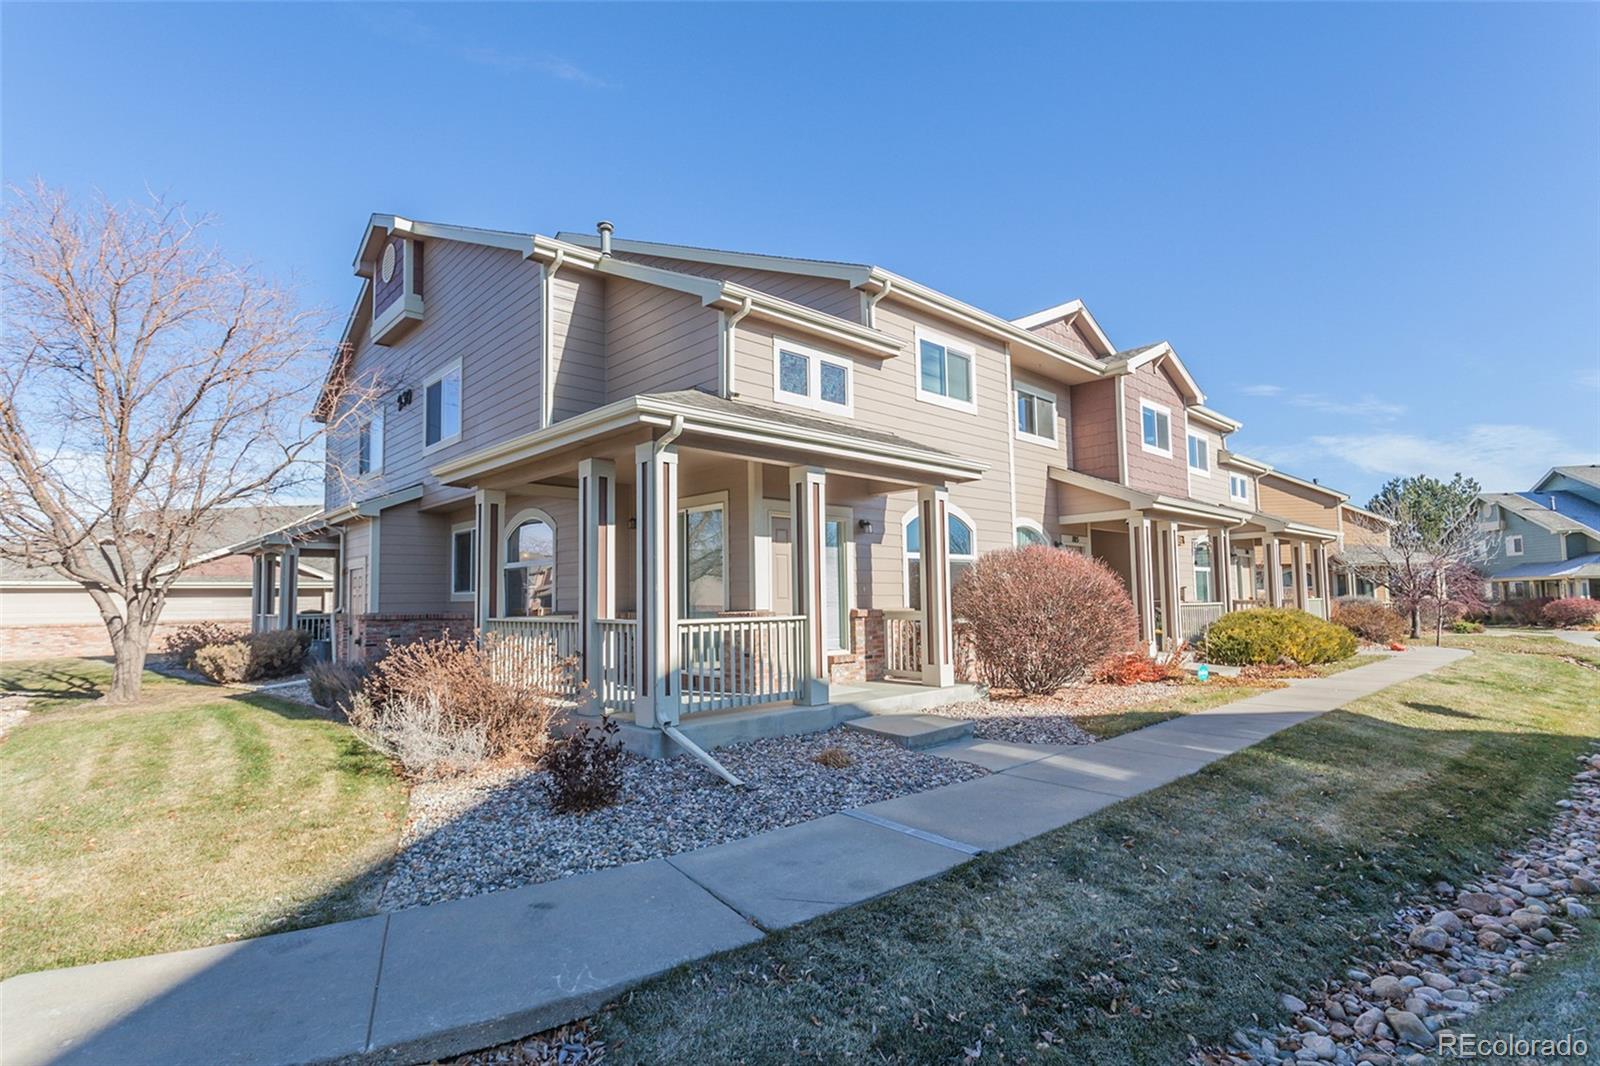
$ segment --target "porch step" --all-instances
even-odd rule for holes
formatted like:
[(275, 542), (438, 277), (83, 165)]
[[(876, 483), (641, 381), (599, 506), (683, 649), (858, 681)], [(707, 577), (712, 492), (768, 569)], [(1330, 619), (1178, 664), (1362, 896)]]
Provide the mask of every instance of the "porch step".
[(971, 721), (934, 715), (901, 713), (895, 714), (872, 715), (845, 722), (845, 728), (881, 738), (908, 749), (920, 749), (970, 736), (974, 729)]

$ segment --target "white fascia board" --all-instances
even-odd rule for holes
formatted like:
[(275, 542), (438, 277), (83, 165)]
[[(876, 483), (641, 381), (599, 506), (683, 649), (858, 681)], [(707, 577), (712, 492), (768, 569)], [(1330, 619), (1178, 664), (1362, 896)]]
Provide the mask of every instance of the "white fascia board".
[(1190, 405), (1187, 411), (1188, 416), (1192, 419), (1211, 428), (1217, 429), (1225, 433), (1235, 432), (1242, 428), (1243, 423), (1201, 404)]
[(1262, 476), (1280, 479), (1291, 484), (1332, 497), (1339, 503), (1345, 503), (1350, 498), (1347, 494), (1320, 484), (1288, 474), (1280, 470), (1273, 469)]
[[(869, 279), (872, 269), (869, 265), (709, 249), (685, 245), (624, 239), (613, 237), (612, 244), (613, 251), (678, 259), (732, 267), (828, 278), (844, 281), (852, 287), (860, 287)], [(561, 231), (556, 234), (557, 240), (596, 251), (600, 246), (599, 236)]]
[(1107, 356), (1114, 355), (1116, 350), (1103, 330), (1081, 299), (1074, 299), (1046, 309), (1011, 320), (1014, 325), (1029, 331), (1041, 325), (1063, 319), (1074, 325), (1080, 322), (1086, 325), (1096, 341), (1102, 346), (1103, 354)]
[(1241, 454), (1223, 448), (1219, 453), (1219, 460), (1224, 464), (1257, 475), (1263, 475), (1274, 472), (1274, 468), (1263, 462), (1249, 458)]
[(420, 499), (424, 493), (423, 484), (418, 484), (358, 503), (357, 514), (362, 517), (375, 517), (384, 510), (406, 503), (413, 502)]

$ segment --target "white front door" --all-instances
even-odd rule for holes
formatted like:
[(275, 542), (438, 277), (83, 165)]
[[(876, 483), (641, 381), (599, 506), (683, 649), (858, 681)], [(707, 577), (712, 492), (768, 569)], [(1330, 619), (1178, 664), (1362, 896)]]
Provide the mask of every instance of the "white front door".
[(776, 615), (785, 616), (794, 614), (793, 579), (793, 553), (791, 522), (787, 516), (773, 515), (771, 519), (771, 570), (772, 610)]

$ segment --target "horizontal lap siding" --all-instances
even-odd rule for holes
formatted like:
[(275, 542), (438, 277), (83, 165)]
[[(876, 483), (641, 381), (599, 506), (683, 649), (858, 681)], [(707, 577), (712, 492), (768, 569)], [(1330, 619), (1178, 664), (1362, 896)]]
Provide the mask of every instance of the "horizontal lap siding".
[[(1188, 495), (1191, 499), (1225, 505), (1230, 504), (1228, 472), (1218, 466), (1218, 454), (1222, 446), (1221, 435), (1191, 424), (1188, 430), (1189, 434), (1207, 441), (1209, 461), (1209, 475), (1193, 469), (1187, 469), (1188, 485)], [(1187, 465), (1187, 444), (1185, 444), (1184, 458)]]
[(1267, 476), (1258, 481), (1259, 510), (1285, 519), (1332, 530), (1338, 528), (1337, 503), (1311, 490)]
[[(354, 365), (356, 381), (375, 375), (384, 386), (385, 434), (384, 468), (380, 474), (345, 486), (337, 476), (329, 476), (327, 496), (330, 507), (352, 498), (369, 499), (423, 482), (428, 503), (460, 494), (437, 484), (426, 473), (432, 465), (539, 427), (541, 403), (539, 373), (540, 322), (538, 268), (514, 252), (449, 241), (427, 241), (427, 283), (424, 321), (394, 347), (375, 346), (366, 330), (357, 344)], [(462, 362), (462, 440), (423, 455), (425, 408), (423, 382), (431, 372), (457, 358)], [(343, 427), (329, 447), (335, 469), (355, 470), (356, 426)], [(413, 402), (402, 412), (395, 401), (399, 392), (410, 388)]]
[[(1070, 438), (1069, 414), (1071, 405), (1071, 391), (1069, 386), (1014, 370), (1013, 374), (1015, 382), (1053, 395), (1055, 403), (1054, 445), (1050, 447), (1017, 436), (1013, 444), (1017, 517), (1040, 522), (1052, 540), (1059, 532), (1056, 520), (1060, 512), (1054, 484), (1048, 477), (1049, 466), (1065, 467), (1069, 465), (1067, 442)], [(1015, 425), (1015, 416), (1013, 412), (1008, 417), (1008, 431)]]
[(1116, 384), (1114, 380), (1106, 379), (1070, 387), (1073, 468), (1081, 472), (1110, 481), (1120, 481), (1120, 465), (1118, 452)]
[[(793, 339), (852, 362), (853, 419), (839, 418), (873, 431), (890, 432), (909, 441), (985, 463), (989, 468), (979, 481), (950, 486), (950, 500), (974, 522), (980, 553), (1014, 544), (1009, 439), (1012, 406), (1004, 348), (930, 318), (926, 325), (940, 333), (962, 341), (976, 355), (975, 378), (977, 413), (972, 414), (917, 400), (917, 366), (914, 333), (919, 318), (889, 297), (877, 308), (878, 329), (905, 344), (903, 354), (885, 359), (850, 355), (797, 335)], [(881, 542), (865, 552), (858, 546), (858, 586), (870, 590), (870, 601), (858, 606), (883, 608), (903, 605), (901, 517), (915, 507), (915, 491), (892, 494), (885, 505)], [(797, 410), (774, 400), (772, 328), (747, 320), (739, 325), (737, 339), (737, 377), (741, 401), (785, 411)]]
[(603, 405), (606, 401), (606, 317), (605, 310), (606, 280), (600, 276), (572, 271), (558, 272), (551, 282), (551, 372), (554, 384), (553, 420), (562, 420)]
[(1389, 541), (1388, 528), (1373, 520), (1344, 509), (1341, 514), (1343, 542), (1346, 546), (1363, 545), (1387, 545)]
[(404, 614), (447, 613), (455, 608), (449, 594), (449, 540), (451, 519), (444, 515), (421, 511), (416, 504), (406, 504), (386, 509), (380, 517), (379, 565), (380, 599), (383, 612)]
[[(1188, 493), (1186, 426), (1185, 404), (1167, 373), (1155, 363), (1149, 363), (1124, 378), (1125, 406), (1129, 486), (1138, 490), (1184, 498)], [(1143, 447), (1141, 400), (1148, 400), (1167, 408), (1170, 413), (1171, 457), (1147, 451)]]
[(861, 319), (861, 293), (842, 280), (791, 273), (725, 266), (664, 257), (632, 254), (621, 256), (631, 261), (677, 272), (720, 279), (750, 288), (859, 323)]
[(637, 394), (693, 388), (714, 389), (718, 386), (718, 315), (693, 296), (619, 278), (609, 278), (606, 299), (606, 400), (615, 401)]

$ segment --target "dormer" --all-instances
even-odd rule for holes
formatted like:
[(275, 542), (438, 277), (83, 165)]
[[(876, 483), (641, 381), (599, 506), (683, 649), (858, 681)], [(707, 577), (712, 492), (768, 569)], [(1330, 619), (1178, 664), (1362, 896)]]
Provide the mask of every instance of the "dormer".
[(355, 263), (355, 273), (371, 281), (371, 333), (374, 344), (391, 345), (397, 343), (424, 319), (423, 285), (423, 243), (411, 234), (405, 221), (391, 216), (375, 216)]

